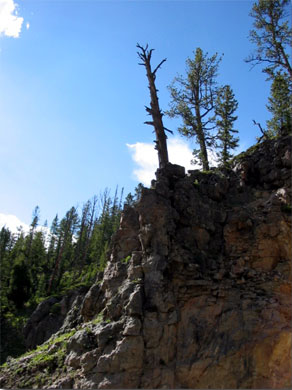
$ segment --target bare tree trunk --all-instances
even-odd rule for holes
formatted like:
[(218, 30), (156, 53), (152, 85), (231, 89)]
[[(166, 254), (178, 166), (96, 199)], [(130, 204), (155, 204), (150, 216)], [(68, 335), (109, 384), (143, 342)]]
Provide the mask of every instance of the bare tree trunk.
[(138, 52), (138, 56), (142, 61), (141, 65), (145, 66), (148, 80), (151, 100), (150, 104), (151, 108), (146, 107), (146, 112), (152, 116), (152, 121), (145, 122), (145, 124), (151, 125), (154, 127), (156, 135), (156, 148), (158, 152), (159, 168), (164, 168), (168, 162), (168, 155), (167, 146), (165, 130), (171, 132), (170, 130), (166, 129), (163, 125), (162, 117), (163, 115), (160, 110), (158, 99), (157, 92), (155, 85), (156, 72), (160, 67), (167, 59), (163, 59), (155, 69), (156, 70), (152, 71), (150, 62), (152, 53), (154, 49), (148, 50), (148, 44), (145, 48), (137, 44), (137, 48), (142, 52)]

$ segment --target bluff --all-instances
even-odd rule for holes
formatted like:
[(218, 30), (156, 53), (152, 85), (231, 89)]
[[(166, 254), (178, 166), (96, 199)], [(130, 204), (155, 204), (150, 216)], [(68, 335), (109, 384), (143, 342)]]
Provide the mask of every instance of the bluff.
[(125, 207), (117, 233), (113, 237), (107, 267), (99, 279), (69, 312), (60, 330), (36, 349), (17, 359), (10, 359), (0, 370), (0, 386), (6, 388), (201, 388), (292, 388), (291, 331), (291, 137), (287, 136), (278, 139), (264, 141), (235, 159), (231, 170), (216, 170), (208, 172), (190, 171), (186, 174), (183, 167), (170, 164), (158, 171), (150, 189), (144, 189), (139, 202), (133, 207)]

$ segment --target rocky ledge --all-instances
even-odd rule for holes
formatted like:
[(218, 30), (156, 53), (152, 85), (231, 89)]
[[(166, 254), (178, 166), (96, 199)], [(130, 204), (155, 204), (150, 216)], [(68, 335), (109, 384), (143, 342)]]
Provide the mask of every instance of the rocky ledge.
[(139, 203), (134, 207), (125, 207), (119, 229), (113, 238), (109, 260), (102, 279), (93, 285), (82, 300), (75, 318), (71, 311), (71, 320), (44, 344), (22, 357), (9, 360), (1, 369), (0, 387), (8, 388), (179, 388), (292, 388), (291, 338), (291, 136), (262, 143), (235, 159), (231, 170), (206, 172), (189, 171), (187, 175), (182, 167), (170, 164), (164, 170), (158, 170), (151, 189), (144, 189)]

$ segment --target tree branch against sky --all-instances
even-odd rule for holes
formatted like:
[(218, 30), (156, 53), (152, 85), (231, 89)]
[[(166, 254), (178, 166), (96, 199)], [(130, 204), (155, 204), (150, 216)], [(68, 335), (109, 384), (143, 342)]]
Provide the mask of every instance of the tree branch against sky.
[(254, 65), (261, 64), (265, 66), (264, 71), (270, 75), (271, 75), (277, 70), (283, 70), (289, 74), (292, 79), (292, 74), (291, 59), (288, 50), (291, 50), (292, 40), (292, 31), (288, 21), (289, 9), (291, 6), (291, 0), (259, 0), (254, 4), (250, 14), (254, 19), (254, 28), (250, 32), (250, 41), (256, 45), (254, 53), (249, 56), (245, 61)]
[(265, 134), (269, 136), (278, 135), (291, 132), (292, 104), (292, 76), (291, 55), (292, 37), (291, 20), (289, 26), (289, 11), (291, 19), (291, 0), (259, 0), (254, 4), (250, 14), (254, 19), (254, 28), (250, 32), (250, 41), (256, 45), (255, 52), (246, 59), (246, 62), (256, 65), (264, 65), (263, 72), (267, 74), (269, 80), (272, 80), (271, 93), (267, 107), (273, 116), (267, 123), (268, 130)]

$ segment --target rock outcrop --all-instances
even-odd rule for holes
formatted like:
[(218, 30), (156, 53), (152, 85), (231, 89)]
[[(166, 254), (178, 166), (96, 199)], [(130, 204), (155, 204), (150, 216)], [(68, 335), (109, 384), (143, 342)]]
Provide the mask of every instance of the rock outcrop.
[(61, 297), (51, 297), (40, 303), (32, 314), (24, 328), (23, 332), (27, 349), (32, 349), (46, 341), (55, 333), (61, 329), (67, 327), (71, 328), (79, 324), (78, 318), (80, 311), (80, 307), (85, 295), (89, 288), (85, 286), (82, 286), (69, 292)]
[(68, 325), (36, 351), (19, 359), (11, 359), (1, 371), (0, 386), (7, 388), (35, 387), (50, 388), (277, 388), (292, 388), (291, 339), (291, 137), (284, 137), (277, 140), (270, 140), (257, 145), (254, 150), (236, 159), (232, 171), (190, 172), (186, 175), (182, 167), (170, 164), (162, 170), (158, 170), (151, 189), (144, 189), (139, 203), (134, 207), (125, 207), (119, 229), (113, 238), (110, 258), (101, 281), (92, 286), (84, 298), (80, 308), (81, 322), (73, 328)]

